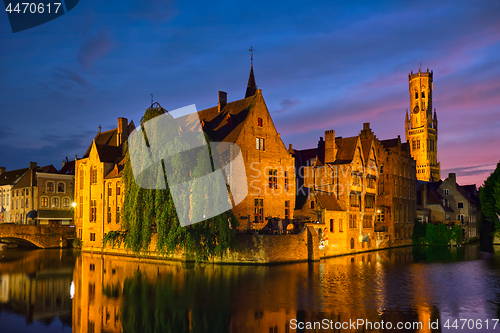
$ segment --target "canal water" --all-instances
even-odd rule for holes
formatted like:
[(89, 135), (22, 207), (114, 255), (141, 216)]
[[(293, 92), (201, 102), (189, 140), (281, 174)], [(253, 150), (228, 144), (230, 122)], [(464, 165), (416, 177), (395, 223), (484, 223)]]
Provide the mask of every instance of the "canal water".
[(40, 250), (24, 251), (12, 249), (0, 251), (0, 332), (76, 332), (80, 333), (119, 332), (340, 332), (500, 332), (500, 247), (493, 254), (479, 251), (478, 244), (459, 248), (435, 247), (426, 248), (408, 247), (327, 259), (314, 263), (302, 263), (273, 266), (203, 265), (173, 263), (161, 264), (149, 260), (74, 252), (70, 250)]

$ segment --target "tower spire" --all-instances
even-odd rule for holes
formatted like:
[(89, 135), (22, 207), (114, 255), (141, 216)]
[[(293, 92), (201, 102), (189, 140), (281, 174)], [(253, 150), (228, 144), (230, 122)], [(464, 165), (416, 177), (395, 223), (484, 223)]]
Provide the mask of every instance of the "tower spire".
[(250, 51), (251, 59), (251, 68), (248, 82), (246, 91), (245, 98), (255, 95), (257, 90), (257, 86), (255, 82), (255, 79), (253, 69), (253, 47), (252, 47), (248, 50)]

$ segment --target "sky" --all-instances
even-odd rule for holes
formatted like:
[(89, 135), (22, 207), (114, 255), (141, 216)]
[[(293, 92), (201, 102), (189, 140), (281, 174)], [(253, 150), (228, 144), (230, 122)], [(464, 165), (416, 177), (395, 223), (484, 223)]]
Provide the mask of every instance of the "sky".
[(334, 129), (337, 136), (356, 136), (367, 121), (379, 139), (405, 138), (405, 112), (409, 108), (408, 73), (429, 68), (434, 74), (433, 104), (438, 116), (438, 160), (441, 164), (441, 178), (446, 178), (449, 172), (456, 172), (458, 184), (482, 184), (500, 159), (500, 2), (491, 0), (455, 1), (326, 1), (322, 2), (274, 1), (231, 2), (227, 1), (112, 1), (82, 0), (70, 12), (48, 23), (13, 34), (6, 13), (0, 16), (0, 164), (9, 170), (27, 167), (31, 161), (60, 168), (66, 156), (71, 160), (84, 154), (102, 124), (103, 131), (117, 127), (117, 117), (125, 117), (137, 123), (151, 103), (151, 97), (169, 111), (194, 103), (199, 111), (218, 104), (218, 90), (227, 91), (229, 102), (244, 98), (250, 67), (249, 47), (253, 47), (255, 76), (277, 129), (287, 148), (291, 142), (296, 149), (314, 148), (325, 130)]

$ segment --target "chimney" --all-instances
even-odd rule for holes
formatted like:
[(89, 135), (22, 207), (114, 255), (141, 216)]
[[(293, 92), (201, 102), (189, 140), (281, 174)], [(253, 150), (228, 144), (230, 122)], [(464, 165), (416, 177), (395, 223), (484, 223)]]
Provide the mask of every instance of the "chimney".
[(454, 183), (456, 184), (456, 173), (449, 173), (449, 174), (448, 178)]
[(222, 112), (221, 111), (227, 103), (227, 93), (223, 91), (219, 91), (218, 94), (219, 94), (218, 111), (218, 112)]
[(332, 163), (334, 162), (336, 158), (335, 141), (335, 131), (333, 130), (328, 130), (326, 131), (325, 132), (325, 163)]
[(30, 162), (29, 169), (36, 169), (37, 167), (37, 162)]
[(0, 167), (0, 175), (6, 172), (6, 167)]
[(119, 117), (117, 121), (117, 145), (119, 146), (123, 144), (128, 138), (128, 122), (127, 118)]

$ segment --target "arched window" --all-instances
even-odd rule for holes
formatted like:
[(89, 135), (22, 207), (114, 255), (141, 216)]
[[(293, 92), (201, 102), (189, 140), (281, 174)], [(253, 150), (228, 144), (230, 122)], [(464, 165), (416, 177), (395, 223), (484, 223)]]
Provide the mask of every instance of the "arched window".
[(70, 199), (68, 198), (63, 198), (62, 203), (62, 207), (65, 208), (69, 208), (70, 206)]
[(46, 185), (47, 191), (48, 192), (54, 192), (54, 182), (50, 181), (49, 182), (48, 181)]
[(350, 244), (351, 249), (354, 249), (354, 239), (352, 238), (351, 237)]
[(41, 200), (41, 207), (48, 207), (48, 198), (46, 197), (42, 197)]
[(60, 181), (57, 185), (57, 192), (60, 193), (64, 193), (65, 191), (65, 184), (61, 182)]
[(53, 197), (52, 200), (52, 205), (50, 205), (54, 208), (58, 208), (59, 206), (59, 198), (57, 197)]

